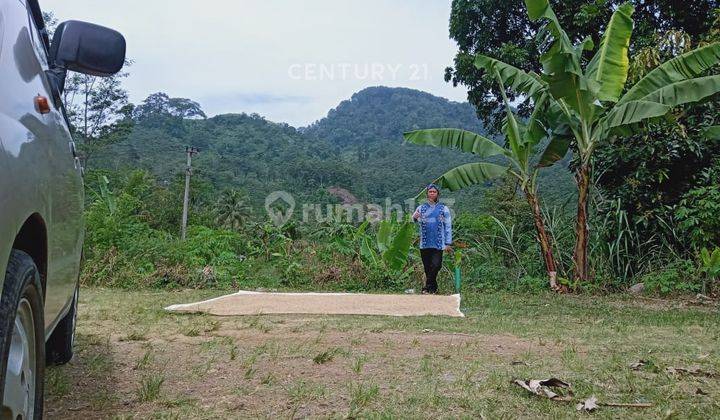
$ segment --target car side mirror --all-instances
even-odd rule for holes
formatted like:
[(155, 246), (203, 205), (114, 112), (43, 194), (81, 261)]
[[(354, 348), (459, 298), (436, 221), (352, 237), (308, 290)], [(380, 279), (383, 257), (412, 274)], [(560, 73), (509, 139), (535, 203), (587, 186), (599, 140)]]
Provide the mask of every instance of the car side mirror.
[(90, 75), (105, 77), (111, 76), (121, 70), (125, 62), (126, 46), (125, 38), (117, 31), (94, 24), (72, 20), (61, 23), (57, 28), (54, 34), (50, 50), (50, 59), (53, 66), (68, 70)]

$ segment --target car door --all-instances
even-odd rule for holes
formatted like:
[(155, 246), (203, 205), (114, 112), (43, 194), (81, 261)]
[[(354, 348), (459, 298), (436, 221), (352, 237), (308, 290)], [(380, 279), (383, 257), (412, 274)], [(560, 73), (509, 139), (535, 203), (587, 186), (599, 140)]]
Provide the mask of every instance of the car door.
[[(5, 48), (12, 48), (12, 55), (3, 53), (3, 60), (12, 58), (16, 70), (8, 75), (3, 74), (3, 93), (9, 92), (11, 96), (2, 102), (3, 113), (18, 123), (19, 133), (3, 143), (7, 155), (11, 156), (9, 164), (9, 172), (18, 188), (14, 193), (23, 201), (27, 201), (28, 216), (35, 212), (40, 213), (46, 224), (48, 257), (45, 302), (45, 317), (46, 327), (52, 325), (71, 298), (77, 280), (82, 244), (82, 213), (83, 193), (79, 162), (73, 155), (74, 146), (61, 110), (53, 104), (51, 91), (45, 72), (48, 68), (47, 51), (34, 22), (32, 14), (25, 1), (20, 0), (23, 7), (11, 7), (6, 10), (13, 16), (6, 16)], [(40, 112), (35, 103), (36, 96), (47, 98), (50, 105), (49, 113)]]

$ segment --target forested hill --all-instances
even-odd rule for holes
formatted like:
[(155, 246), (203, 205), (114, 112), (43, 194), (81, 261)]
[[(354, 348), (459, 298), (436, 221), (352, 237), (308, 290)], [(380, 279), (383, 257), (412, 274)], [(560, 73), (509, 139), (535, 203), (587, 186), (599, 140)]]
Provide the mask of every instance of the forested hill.
[[(421, 91), (404, 88), (371, 87), (354, 94), (351, 99), (341, 102), (338, 107), (329, 111), (328, 116), (301, 130), (306, 135), (331, 142), (340, 149), (345, 160), (357, 163), (357, 169), (368, 188), (369, 195), (376, 198), (389, 197), (410, 197), (415, 195), (423, 185), (459, 164), (476, 161), (475, 157), (453, 151), (403, 144), (402, 133), (411, 130), (429, 128), (460, 128), (483, 134), (487, 134), (470, 103), (458, 103)], [(541, 189), (547, 198), (556, 203), (563, 203), (574, 190), (573, 182), (570, 174), (562, 164), (540, 172)], [(458, 201), (458, 207), (468, 209), (477, 208), (483, 186), (479, 186), (452, 194)]]
[(402, 132), (422, 128), (451, 127), (480, 132), (484, 131), (473, 107), (468, 103), (458, 103), (421, 91), (404, 88), (392, 88), (379, 86), (367, 88), (354, 94), (350, 99), (342, 102), (335, 108), (329, 111), (328, 116), (302, 130), (308, 134), (328, 140), (338, 145), (365, 145), (379, 142), (396, 141), (402, 140)]
[[(423, 185), (456, 165), (475, 160), (472, 156), (450, 151), (404, 144), (401, 137), (404, 131), (421, 128), (454, 127), (483, 132), (471, 104), (452, 102), (421, 91), (402, 88), (372, 87), (360, 91), (328, 113), (327, 117), (305, 128), (297, 129), (286, 124), (267, 121), (259, 115), (228, 114), (206, 119), (184, 117), (183, 113), (172, 109), (172, 100), (159, 103), (155, 97), (152, 104), (141, 105), (142, 112), (135, 112), (133, 128), (118, 142), (91, 155), (88, 168), (126, 169), (138, 167), (148, 169), (164, 181), (177, 183), (184, 173), (184, 145), (194, 145), (202, 150), (193, 162), (196, 184), (215, 190), (230, 188), (245, 190), (255, 206), (260, 206), (268, 192), (282, 189), (293, 193), (302, 200), (328, 201), (327, 188), (333, 186), (344, 187), (363, 200), (383, 200), (388, 196), (396, 203), (415, 195)], [(467, 209), (477, 203), (479, 189), (471, 189), (456, 195)]]
[[(484, 132), (471, 104), (452, 102), (425, 92), (404, 88), (371, 87), (354, 94), (351, 99), (342, 102), (334, 109), (330, 110), (327, 117), (302, 130), (306, 136), (325, 140), (336, 146), (344, 160), (355, 165), (366, 188), (368, 196), (377, 199), (388, 197), (399, 200), (414, 196), (424, 185), (454, 166), (472, 161), (472, 156), (441, 149), (421, 147), (403, 143), (402, 132), (423, 128), (451, 127)], [(461, 195), (468, 196), (474, 192), (468, 190)]]

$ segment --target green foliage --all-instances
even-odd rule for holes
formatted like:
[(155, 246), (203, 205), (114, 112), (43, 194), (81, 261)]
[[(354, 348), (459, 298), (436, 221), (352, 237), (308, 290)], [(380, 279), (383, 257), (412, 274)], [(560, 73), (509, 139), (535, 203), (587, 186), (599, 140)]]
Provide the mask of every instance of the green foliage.
[[(461, 84), (468, 88), (468, 100), (477, 108), (477, 114), (491, 131), (499, 132), (503, 115), (500, 95), (496, 86), (486, 72), (475, 68), (474, 61), (478, 53), (498, 59), (526, 72), (540, 72), (541, 68), (537, 43), (538, 25), (530, 21), (522, 2), (499, 0), (453, 0), (450, 19), (450, 37), (459, 45), (452, 67), (446, 68), (445, 79), (456, 86)], [(684, 2), (681, 8), (675, 0), (658, 0), (651, 3), (640, 0), (632, 0), (632, 4), (636, 6), (634, 35), (630, 42), (630, 49), (636, 52), (647, 46), (658, 47), (655, 36), (659, 28), (683, 30), (694, 43), (710, 30), (713, 20), (713, 8), (717, 7), (717, 0), (692, 0)], [(614, 10), (623, 4), (624, 0), (580, 1), (567, 1), (553, 0), (549, 2), (555, 9), (557, 19), (573, 40), (590, 39), (594, 45), (601, 45), (602, 35)], [(529, 107), (520, 104), (520, 111), (529, 116)], [(508, 89), (508, 95), (515, 95), (514, 89)], [(517, 97), (510, 96), (511, 101)]]
[(652, 293), (657, 293), (661, 295), (666, 295), (674, 293), (696, 293), (701, 291), (702, 285), (697, 279), (694, 265), (689, 261), (680, 260), (643, 276), (639, 279), (644, 283), (646, 290)]
[[(268, 221), (259, 221), (248, 217), (243, 220), (243, 230), (230, 230), (214, 217), (191, 216), (186, 241), (179, 241), (177, 225), (156, 220), (153, 216), (162, 202), (171, 207), (163, 210), (176, 214), (182, 204), (170, 199), (173, 186), (163, 187), (146, 171), (134, 171), (124, 177), (107, 171), (89, 171), (87, 186), (91, 199), (86, 212), (87, 234), (85, 244), (86, 262), (81, 279), (84, 283), (132, 288), (145, 287), (228, 287), (351, 290), (402, 290), (410, 285), (413, 270), (407, 269), (408, 261), (415, 263), (409, 252), (414, 236), (414, 227), (410, 222), (383, 221), (374, 226), (367, 223), (357, 228), (347, 224), (329, 224), (321, 226), (300, 226), (290, 223), (279, 227)], [(314, 238), (310, 243), (302, 237), (306, 235)], [(208, 198), (200, 207), (210, 207)]]
[[(383, 260), (388, 268), (394, 271), (401, 270), (406, 265), (410, 246), (414, 237), (414, 227), (411, 223), (405, 222), (400, 225), (395, 231), (389, 246), (383, 254)], [(386, 221), (382, 221), (381, 223), (388, 222)]]
[(706, 248), (702, 248), (700, 253), (702, 264), (701, 271), (708, 277), (703, 282), (703, 293), (706, 292), (708, 282), (716, 282), (720, 277), (720, 247), (717, 247), (710, 251)]
[[(212, 229), (202, 226), (190, 226), (187, 242), (180, 242), (174, 234), (150, 225), (146, 220), (151, 218), (145, 205), (155, 199), (154, 194), (164, 195), (166, 191), (154, 185), (154, 179), (142, 171), (135, 171), (127, 177), (121, 187), (111, 192), (112, 186), (107, 186), (107, 176), (102, 176), (101, 188), (102, 194), (88, 206), (86, 213), (87, 228), (85, 254), (88, 263), (83, 274), (84, 281), (94, 284), (112, 284), (126, 287), (154, 285), (159, 286), (186, 286), (229, 285), (243, 276), (244, 268), (238, 256), (246, 249), (244, 242), (233, 232)], [(109, 197), (114, 197), (115, 206), (108, 206)]]
[(676, 212), (676, 216), (679, 222), (679, 227), (687, 233), (696, 249), (702, 247), (720, 244), (720, 196), (720, 167), (704, 171), (701, 175), (698, 185), (688, 191), (683, 195)]
[[(717, 184), (718, 161), (720, 154), (720, 143), (713, 134), (719, 122), (720, 98), (716, 95), (707, 101), (689, 106), (681, 113), (675, 113), (671, 118), (645, 123), (645, 133), (611, 141), (599, 147), (596, 157), (596, 166), (603, 175), (597, 180), (605, 193), (621, 200), (622, 207), (631, 223), (637, 226), (636, 232), (641, 241), (668, 244), (672, 252), (688, 258), (698, 247), (717, 242), (712, 206), (713, 190), (703, 188)], [(652, 36), (652, 43), (634, 53), (630, 71), (630, 81), (636, 82), (653, 71), (667, 80), (676, 80), (680, 74), (698, 74), (718, 52), (711, 44), (720, 40), (720, 10), (715, 10), (716, 20), (708, 19), (707, 23), (712, 25), (708, 31), (665, 29), (656, 31)], [(664, 62), (676, 63), (689, 56), (694, 57), (691, 66), (660, 65)], [(700, 46), (699, 53), (689, 53), (694, 46)], [(709, 74), (717, 74), (716, 66)]]
[(474, 64), (498, 79), (506, 111), (504, 129), (514, 155), (518, 155), (518, 147), (522, 131), (510, 109), (503, 83), (523, 90), (532, 85), (534, 109), (526, 131), (536, 122), (554, 135), (573, 140), (577, 162), (578, 206), (574, 255), (574, 277), (585, 283), (590, 279), (588, 259), (588, 198), (593, 157), (599, 145), (618, 135), (642, 131), (639, 123), (668, 114), (676, 106), (700, 101), (720, 91), (720, 75), (702, 75), (720, 61), (720, 42), (712, 42), (683, 54), (659, 65), (639, 80), (621, 97), (630, 66), (627, 55), (633, 25), (631, 16), (635, 8), (629, 3), (625, 3), (614, 11), (596, 56), (585, 65), (583, 53), (593, 49), (594, 42), (589, 38), (574, 44), (563, 28), (548, 0), (525, 0), (529, 19), (542, 23), (538, 33), (542, 70), (536, 83), (530, 84), (516, 81), (520, 77), (529, 80), (532, 76), (517, 69), (511, 72), (499, 72), (497, 61), (481, 60)]
[(222, 193), (215, 209), (216, 217), (215, 221), (220, 226), (226, 229), (238, 231), (242, 229), (246, 226), (251, 209), (247, 203), (247, 199), (245, 195), (239, 191), (235, 190), (227, 190)]
[(353, 238), (359, 245), (358, 255), (369, 267), (377, 269), (387, 269), (390, 275), (402, 275), (401, 271), (406, 265), (411, 244), (414, 238), (414, 224), (407, 222), (398, 222), (394, 216), (389, 219), (380, 221), (375, 230), (375, 241), (368, 230), (370, 221), (365, 221), (354, 233)]
[[(706, 275), (710, 281), (717, 281), (720, 277), (720, 247), (716, 247), (712, 252), (706, 248), (702, 248), (700, 253), (702, 262), (702, 265), (701, 269)], [(704, 293), (706, 288), (706, 284), (704, 281), (703, 286), (703, 291)]]

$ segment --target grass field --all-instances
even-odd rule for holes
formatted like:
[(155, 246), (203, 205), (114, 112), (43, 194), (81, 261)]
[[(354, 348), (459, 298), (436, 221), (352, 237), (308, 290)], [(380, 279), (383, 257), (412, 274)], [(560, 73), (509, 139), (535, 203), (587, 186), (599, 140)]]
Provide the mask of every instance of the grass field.
[[(286, 316), (212, 317), (204, 315), (170, 315), (162, 307), (222, 295), (224, 291), (136, 292), (107, 289), (82, 289), (75, 359), (68, 365), (47, 369), (46, 410), (47, 418), (128, 418), (309, 417), (338, 418), (526, 418), (587, 416), (575, 411), (575, 403), (558, 402), (531, 395), (510, 382), (514, 379), (541, 379), (556, 377), (571, 383), (576, 400), (595, 395), (601, 403), (653, 403), (651, 408), (600, 407), (593, 415), (599, 418), (720, 418), (720, 319), (717, 306), (694, 306), (688, 303), (613, 296), (512, 295), (504, 293), (464, 296), (465, 318), (420, 317), (410, 318), (336, 316)], [(700, 367), (701, 373), (667, 373), (666, 367)], [(628, 366), (641, 359), (648, 362), (637, 371)]]

